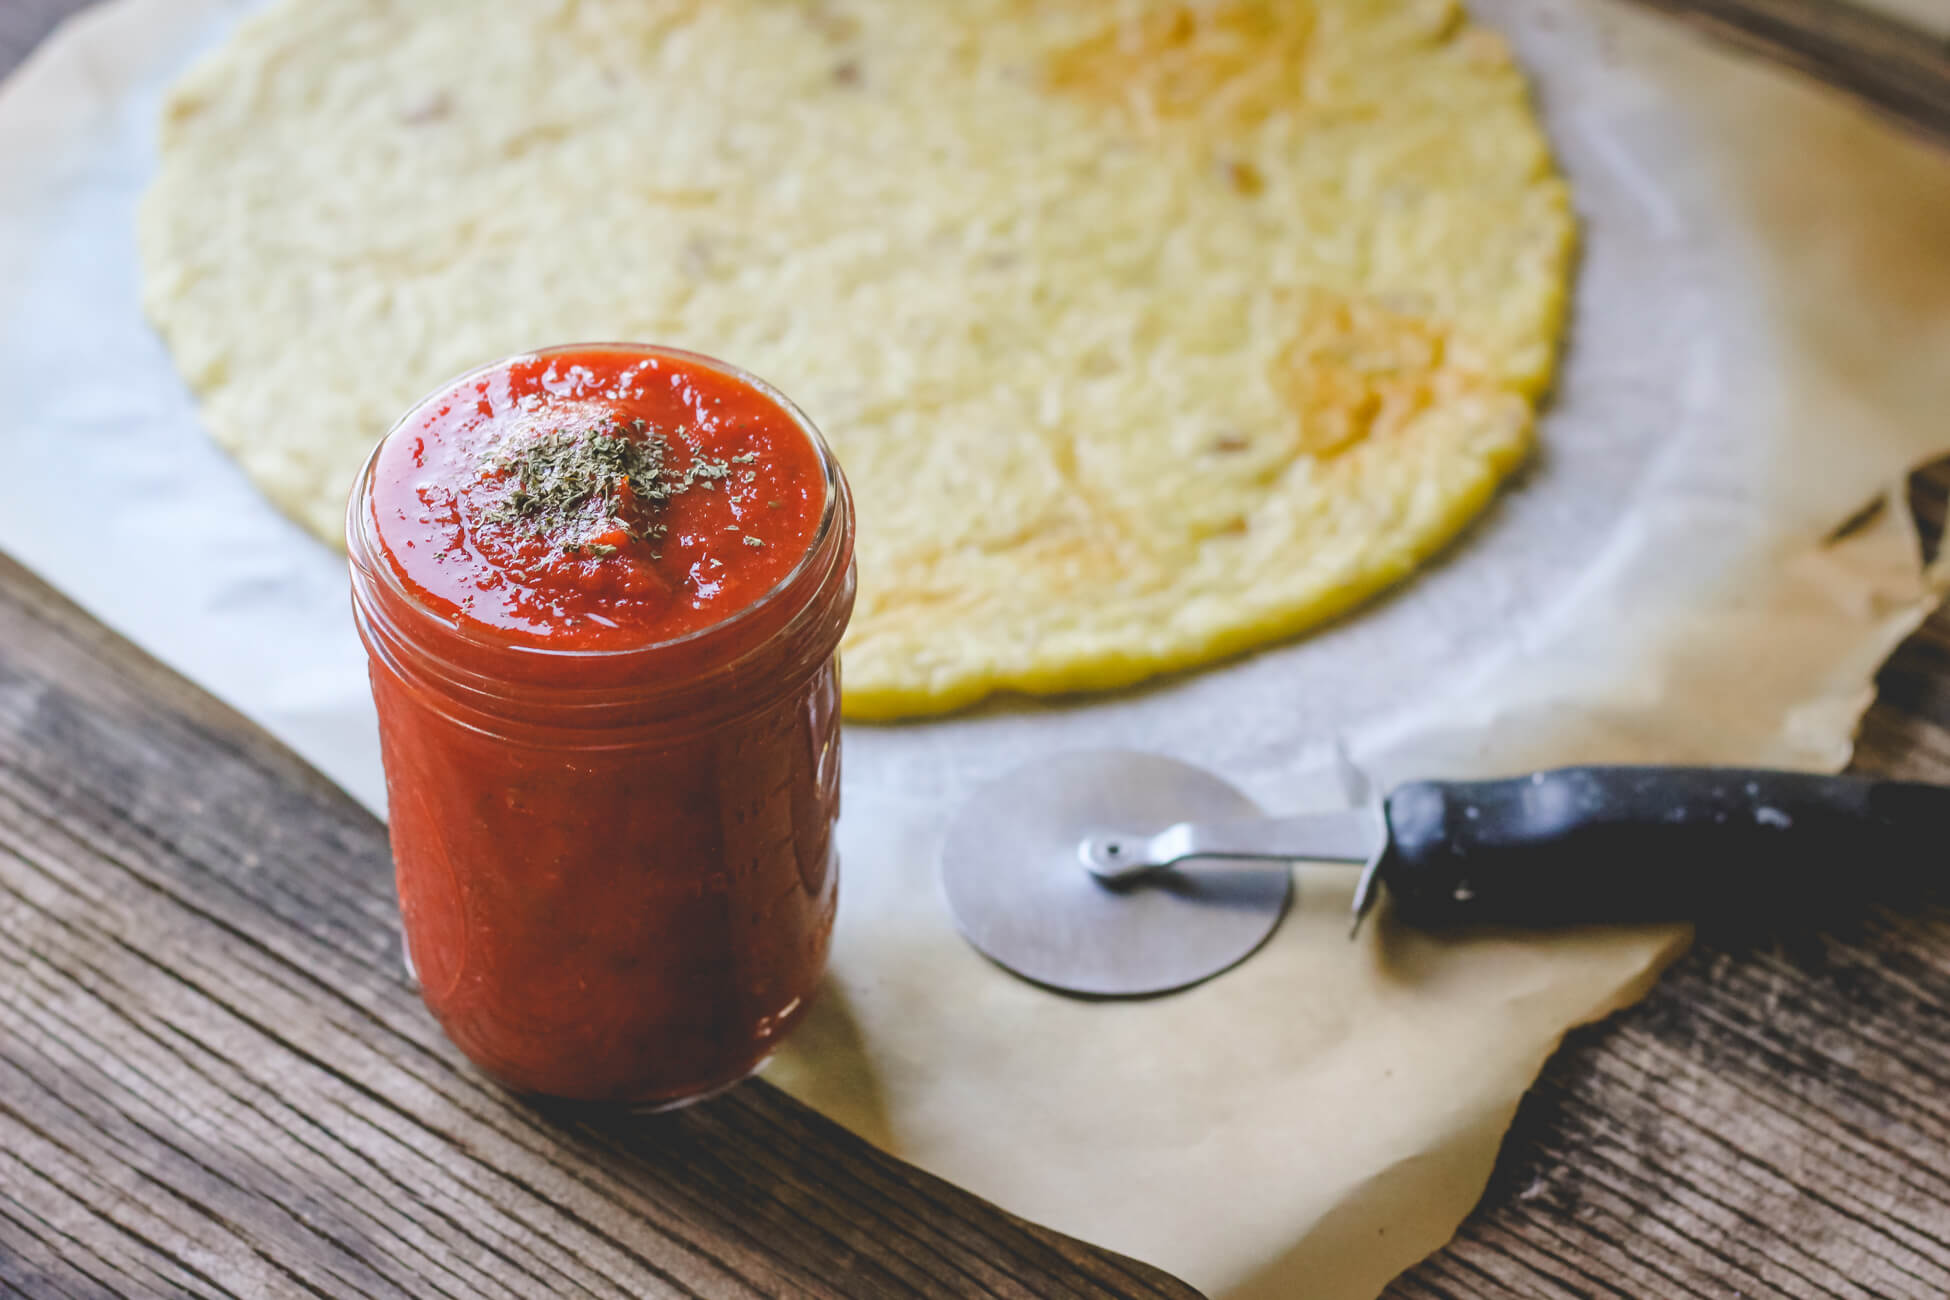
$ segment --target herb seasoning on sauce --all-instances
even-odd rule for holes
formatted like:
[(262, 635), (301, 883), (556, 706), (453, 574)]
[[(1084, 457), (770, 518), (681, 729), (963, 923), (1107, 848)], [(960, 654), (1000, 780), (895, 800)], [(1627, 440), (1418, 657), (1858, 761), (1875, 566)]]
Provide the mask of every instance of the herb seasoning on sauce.
[(420, 403), (386, 436), (362, 475), (347, 516), (356, 616), (370, 655), (406, 941), (426, 1002), (456, 1043), (483, 1068), (519, 1091), (660, 1106), (695, 1099), (749, 1074), (805, 1010), (824, 965), (836, 898), (831, 829), (838, 810), (838, 643), (853, 604), (852, 512), (844, 480), (810, 423), (763, 383), (706, 357), (648, 346), (589, 345), (522, 355), (466, 375)]

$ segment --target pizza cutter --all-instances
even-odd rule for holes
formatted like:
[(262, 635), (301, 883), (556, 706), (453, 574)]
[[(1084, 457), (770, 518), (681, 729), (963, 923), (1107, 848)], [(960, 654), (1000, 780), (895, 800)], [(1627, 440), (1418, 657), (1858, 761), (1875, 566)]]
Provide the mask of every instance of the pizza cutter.
[(1950, 788), (1797, 772), (1693, 767), (1570, 767), (1499, 780), (1406, 783), (1380, 799), (1345, 761), (1348, 808), (1269, 818), (1238, 789), (1203, 769), (1155, 754), (1104, 751), (1053, 755), (1028, 765), (977, 792), (951, 822), (939, 864), (947, 902), (964, 937), (993, 961), (1038, 984), (1077, 994), (1112, 998), (1163, 993), (1198, 983), (1244, 960), (1272, 934), (1289, 906), (1295, 862), (1342, 863), (1361, 869), (1353, 906), (1356, 927), (1384, 888), (1398, 920), (1419, 926), (1498, 925), (1538, 926), (1752, 917), (1825, 907), (1846, 896), (1891, 899), (1940, 873), (1950, 826)]

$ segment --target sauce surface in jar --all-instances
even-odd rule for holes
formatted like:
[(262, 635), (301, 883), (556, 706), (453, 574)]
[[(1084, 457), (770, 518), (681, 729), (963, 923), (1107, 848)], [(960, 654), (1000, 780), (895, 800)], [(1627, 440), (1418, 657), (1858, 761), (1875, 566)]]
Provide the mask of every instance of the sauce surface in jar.
[(591, 348), (514, 359), (423, 405), (384, 443), (373, 471), (372, 499), (379, 543), (398, 576), (418, 601), (454, 621), (522, 643), (568, 649), (621, 649), (674, 638), (710, 626), (767, 594), (804, 557), (825, 503), (824, 477), (818, 453), (791, 414), (737, 377), (671, 357)]
[(836, 647), (853, 602), (852, 517), (843, 477), (808, 422), (757, 380), (704, 357), (646, 346), (591, 345), (515, 357), (464, 377), (416, 405), (375, 452), (348, 511), (355, 612), (370, 655), (403, 922), (423, 997), (452, 1039), (480, 1066), (518, 1091), (663, 1106), (705, 1095), (750, 1073), (805, 1011), (823, 970), (833, 917), (839, 748)]

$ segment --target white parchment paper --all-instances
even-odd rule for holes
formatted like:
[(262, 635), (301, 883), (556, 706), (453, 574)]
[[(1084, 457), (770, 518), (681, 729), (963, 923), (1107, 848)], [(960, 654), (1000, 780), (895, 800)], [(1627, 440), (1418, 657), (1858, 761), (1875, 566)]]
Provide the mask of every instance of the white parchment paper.
[[(1535, 465), (1440, 565), (1356, 616), (1302, 642), (1113, 698), (1038, 704), (1003, 702), (946, 722), (848, 730), (842, 921), (821, 1010), (773, 1070), (774, 1079), (878, 1142), (1022, 1213), (1168, 1267), (1216, 1294), (1363, 1298), (1450, 1233), (1479, 1191), (1515, 1101), (1564, 1030), (1633, 998), (1686, 937), (1675, 929), (1431, 940), (1384, 925), (1344, 942), (1345, 880), (1310, 870), (1293, 917), (1251, 963), (1188, 994), (1141, 1004), (1077, 1004), (1017, 983), (970, 954), (952, 932), (932, 878), (937, 835), (963, 793), (1034, 752), (1108, 745), (1163, 751), (1212, 767), (1279, 812), (1329, 798), (1324, 759), (1336, 734), (1385, 779), (1602, 759), (1841, 766), (1876, 664), (1934, 603), (1940, 575), (1922, 573), (1902, 510), (1833, 545), (1830, 529), (1924, 457), (1950, 448), (1950, 161), (1769, 70), (1747, 66), (1605, 0), (1478, 0), (1476, 12), (1509, 35), (1529, 68), (1584, 220), (1585, 251), (1565, 367)], [(161, 90), (250, 5), (244, 0), (118, 0), (72, 23), (0, 91), (0, 542), (92, 611), (275, 733), (377, 811), (383, 811), (373, 722), (340, 559), (277, 515), (200, 432), (195, 407), (138, 308), (132, 208), (150, 173)]]

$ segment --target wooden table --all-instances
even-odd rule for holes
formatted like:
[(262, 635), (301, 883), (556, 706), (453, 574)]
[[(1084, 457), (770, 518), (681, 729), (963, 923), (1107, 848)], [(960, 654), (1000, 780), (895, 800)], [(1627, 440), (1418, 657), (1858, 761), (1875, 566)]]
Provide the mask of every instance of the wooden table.
[[(1185, 1297), (1195, 1293), (1160, 1273), (1028, 1224), (873, 1150), (760, 1082), (672, 1118), (624, 1119), (514, 1103), (466, 1069), (403, 983), (383, 828), (256, 728), (101, 628), (12, 563), (0, 558), (0, 1293), (42, 1296), (875, 1296), (942, 1295)], [(1703, 940), (1641, 1004), (1567, 1042), (1523, 1105), (1487, 1194), (1454, 1243), (1391, 1287), (1395, 1300), (1477, 1297), (1950, 1296), (1950, 907), (1840, 919), (1833, 930), (1760, 950)], [(1858, 750), (1863, 771), (1950, 781), (1950, 616), (1939, 615), (1886, 668)], [(0, 72), (11, 66), (74, 0), (0, 0)], [(1949, 469), (1918, 476), (1911, 495), (1932, 547), (1941, 533)]]
[(1025, 1223), (879, 1152), (760, 1082), (671, 1117), (632, 1118), (518, 1104), (463, 1064), (404, 980), (384, 828), (257, 728), (115, 637), (10, 561), (0, 558), (0, 1287), (35, 1296), (822, 1296), (1049, 1295), (1173, 1300), (1197, 1294), (1160, 1273)]

